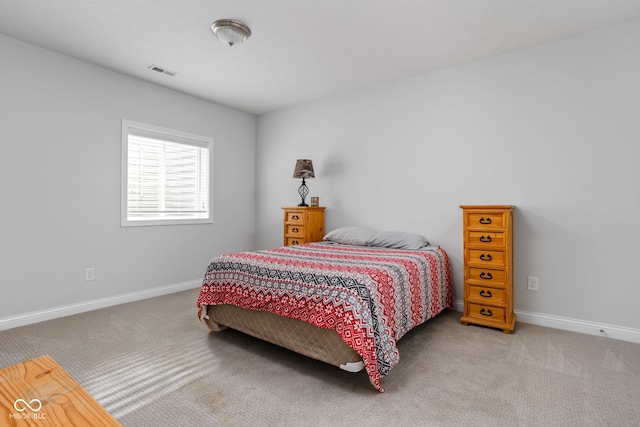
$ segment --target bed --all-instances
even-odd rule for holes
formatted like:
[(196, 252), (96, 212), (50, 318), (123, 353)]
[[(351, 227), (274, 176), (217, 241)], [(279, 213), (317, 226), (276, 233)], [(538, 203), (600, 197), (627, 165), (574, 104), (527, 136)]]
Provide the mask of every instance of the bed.
[(229, 327), (352, 372), (365, 369), (373, 386), (379, 391), (385, 391), (380, 382), (400, 360), (396, 342), (409, 331), (453, 305), (452, 283), (448, 255), (442, 248), (429, 245), (426, 238), (407, 246), (407, 234), (400, 234), (401, 240), (389, 240), (389, 236), (399, 237), (395, 231), (381, 240), (363, 239), (331, 238), (332, 233), (327, 234), (324, 241), (257, 251), (226, 254), (215, 258), (209, 263), (197, 301), (198, 317), (213, 331), (221, 331)]

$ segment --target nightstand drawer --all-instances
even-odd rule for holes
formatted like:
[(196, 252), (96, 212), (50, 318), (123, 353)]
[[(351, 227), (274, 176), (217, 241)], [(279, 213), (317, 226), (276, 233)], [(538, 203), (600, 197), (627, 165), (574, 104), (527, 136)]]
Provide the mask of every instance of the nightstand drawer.
[(504, 308), (481, 304), (469, 303), (469, 316), (479, 318), (485, 320), (499, 322), (504, 322), (506, 321)]
[(488, 231), (469, 231), (468, 233), (467, 240), (469, 245), (477, 246), (481, 246), (489, 248), (496, 247), (502, 248), (505, 247), (505, 241), (503, 232)]
[(293, 237), (286, 237), (285, 244), (285, 246), (289, 246), (300, 245), (305, 243), (303, 238)]
[(304, 224), (304, 213), (295, 211), (293, 212), (286, 212), (286, 216), (285, 221), (288, 224)]
[(499, 267), (505, 267), (506, 265), (505, 253), (503, 251), (489, 250), (475, 249), (471, 249), (467, 252), (469, 252), (468, 261), (469, 264), (480, 265), (492, 266)]
[(480, 301), (486, 304), (504, 304), (505, 300), (505, 289), (468, 285), (469, 292), (468, 296), (469, 300), (473, 300)]
[(506, 226), (506, 219), (505, 212), (501, 211), (499, 212), (467, 212), (467, 224), (468, 228), (480, 229), (504, 229)]
[(506, 279), (504, 270), (498, 270), (494, 269), (484, 268), (468, 267), (468, 275), (467, 277), (469, 281), (480, 283), (484, 286), (484, 285), (494, 287), (504, 287)]
[(297, 224), (292, 225), (288, 224), (287, 226), (286, 224), (286, 229), (285, 234), (286, 232), (287, 237), (294, 237), (303, 238), (304, 236), (304, 226), (302, 225), (295, 225)]

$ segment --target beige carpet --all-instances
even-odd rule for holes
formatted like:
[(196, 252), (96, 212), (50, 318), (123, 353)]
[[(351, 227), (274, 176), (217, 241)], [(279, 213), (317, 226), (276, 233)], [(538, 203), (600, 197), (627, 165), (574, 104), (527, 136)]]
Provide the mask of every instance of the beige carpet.
[(419, 426), (640, 426), (640, 345), (518, 323), (514, 335), (476, 326), (461, 326), (458, 312), (446, 312), (406, 335), (399, 343), (401, 361), (382, 382), (387, 391), (382, 394), (374, 390), (364, 372), (352, 374), (232, 331), (211, 333), (197, 321), (195, 303), (197, 289), (0, 332), (0, 368), (48, 353), (125, 426), (352, 426), (365, 424)]

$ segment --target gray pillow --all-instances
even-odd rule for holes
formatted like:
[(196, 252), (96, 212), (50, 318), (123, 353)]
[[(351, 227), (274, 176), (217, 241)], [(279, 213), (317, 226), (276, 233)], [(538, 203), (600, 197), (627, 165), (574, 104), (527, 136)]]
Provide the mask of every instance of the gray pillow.
[(402, 249), (417, 250), (430, 245), (428, 241), (424, 236), (415, 233), (390, 231), (379, 231), (368, 240), (366, 245), (371, 246), (389, 248)]
[(324, 236), (324, 241), (348, 245), (353, 245), (366, 246), (368, 240), (372, 238), (376, 232), (376, 230), (367, 227), (357, 226), (346, 226), (333, 230)]

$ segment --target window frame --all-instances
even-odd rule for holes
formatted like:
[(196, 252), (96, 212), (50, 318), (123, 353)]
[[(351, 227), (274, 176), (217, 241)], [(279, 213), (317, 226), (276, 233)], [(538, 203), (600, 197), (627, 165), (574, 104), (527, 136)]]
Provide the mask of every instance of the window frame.
[[(164, 225), (213, 224), (213, 138), (172, 129), (165, 128), (144, 123), (123, 119), (121, 141), (122, 145), (121, 166), (121, 227), (153, 226)], [(208, 214), (205, 218), (169, 219), (140, 219), (130, 220), (128, 214), (128, 202), (129, 154), (129, 136), (132, 129), (137, 129), (143, 133), (176, 143), (199, 146), (204, 145), (208, 148), (209, 164), (208, 171), (208, 190), (205, 194), (208, 198)], [(191, 140), (194, 144), (187, 144)]]

